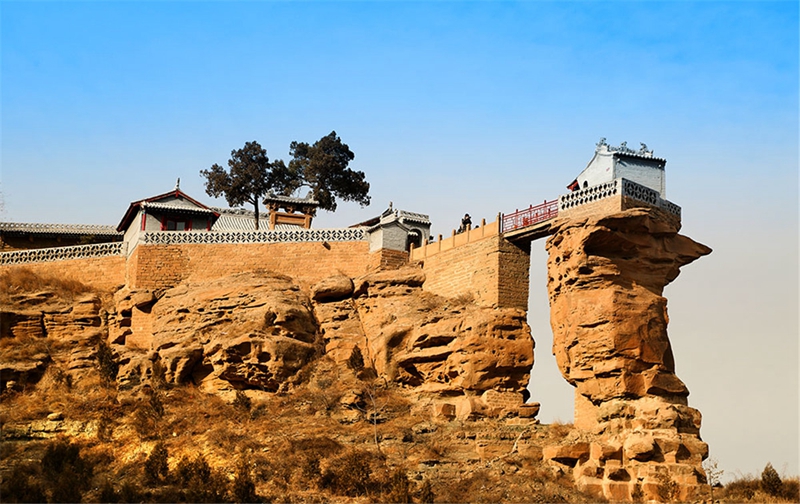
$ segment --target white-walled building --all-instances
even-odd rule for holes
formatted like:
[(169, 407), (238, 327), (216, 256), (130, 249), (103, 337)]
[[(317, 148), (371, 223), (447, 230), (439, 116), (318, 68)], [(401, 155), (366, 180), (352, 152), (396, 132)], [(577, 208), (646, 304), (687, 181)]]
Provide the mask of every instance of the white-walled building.
[(408, 251), (412, 244), (416, 249), (429, 240), (431, 223), (428, 215), (396, 209), (390, 204), (389, 208), (380, 215), (367, 221), (351, 226), (352, 227), (365, 227), (369, 234), (370, 252), (385, 249), (401, 251)]
[(666, 198), (665, 171), (666, 159), (654, 157), (652, 150), (648, 150), (646, 145), (642, 143), (640, 149), (636, 151), (627, 147), (627, 143), (623, 142), (619, 147), (614, 147), (607, 144), (603, 137), (598, 143), (593, 157), (589, 162), (586, 167), (567, 188), (574, 190), (590, 187), (619, 178), (623, 178), (652, 189), (658, 192), (661, 198)]

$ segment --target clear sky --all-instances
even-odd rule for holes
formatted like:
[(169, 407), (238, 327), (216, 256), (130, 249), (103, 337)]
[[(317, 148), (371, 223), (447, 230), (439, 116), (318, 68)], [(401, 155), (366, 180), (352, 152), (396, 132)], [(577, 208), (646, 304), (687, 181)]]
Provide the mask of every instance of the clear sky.
[[(319, 215), (315, 227), (344, 226), (372, 217), (388, 205), (430, 214), (434, 233), (448, 234), (466, 211), (478, 220), (557, 197), (588, 162), (601, 136), (613, 145), (644, 142), (667, 161), (667, 198), (683, 207), (683, 232), (715, 250), (688, 267), (666, 291), (677, 371), (692, 392), (689, 401), (705, 415), (701, 434), (727, 474), (760, 472), (769, 460), (780, 471), (798, 474), (798, 28), (798, 2), (188, 2), (1, 2), (1, 15), (2, 221), (118, 224), (129, 202), (170, 190), (180, 176), (182, 190), (204, 202), (219, 204), (206, 196), (198, 171), (227, 161), (231, 150), (257, 139), (273, 158), (287, 159), (291, 140), (313, 142), (334, 129), (357, 155), (351, 166), (368, 174), (374, 204), (364, 209), (345, 202), (336, 213)], [(542, 406), (541, 420), (572, 420), (572, 393), (551, 358), (543, 242), (536, 242), (533, 247), (530, 322), (537, 345), (531, 391)]]

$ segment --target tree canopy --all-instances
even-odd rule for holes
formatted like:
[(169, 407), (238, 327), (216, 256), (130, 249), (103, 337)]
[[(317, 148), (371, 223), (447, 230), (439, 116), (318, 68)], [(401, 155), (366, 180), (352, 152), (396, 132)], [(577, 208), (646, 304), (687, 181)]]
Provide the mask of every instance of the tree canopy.
[(343, 143), (333, 130), (312, 145), (295, 141), (290, 144), (290, 153), (292, 157), (288, 167), (290, 174), (285, 187), (289, 193), (303, 186), (309, 187), (315, 200), (319, 202), (320, 208), (330, 211), (335, 211), (337, 207), (337, 197), (345, 201), (354, 201), (365, 207), (370, 204), (369, 187), (363, 172), (348, 168), (349, 163), (355, 156), (347, 144)]
[(256, 141), (245, 143), (244, 148), (231, 151), (231, 157), (228, 161), (229, 171), (216, 163), (207, 170), (201, 170), (200, 174), (206, 179), (205, 185), (207, 194), (213, 197), (224, 196), (230, 207), (253, 204), (256, 230), (259, 228), (259, 202), (270, 193), (289, 195), (304, 185), (311, 189), (312, 198), (318, 202), (320, 208), (330, 211), (336, 211), (338, 198), (345, 201), (356, 201), (363, 207), (370, 204), (369, 185), (363, 172), (351, 170), (348, 166), (355, 156), (348, 146), (333, 132), (312, 144), (294, 141), (289, 145), (292, 159), (287, 167), (282, 160), (269, 161), (266, 150)]
[(266, 150), (262, 148), (258, 142), (245, 142), (244, 148), (231, 151), (231, 157), (228, 161), (229, 171), (217, 164), (212, 165), (210, 169), (200, 171), (201, 175), (207, 179), (205, 185), (207, 194), (213, 197), (224, 196), (230, 206), (239, 206), (250, 203), (254, 206), (255, 229), (259, 230), (259, 201), (271, 191), (284, 192), (292, 185), (293, 178), (281, 159), (270, 163)]

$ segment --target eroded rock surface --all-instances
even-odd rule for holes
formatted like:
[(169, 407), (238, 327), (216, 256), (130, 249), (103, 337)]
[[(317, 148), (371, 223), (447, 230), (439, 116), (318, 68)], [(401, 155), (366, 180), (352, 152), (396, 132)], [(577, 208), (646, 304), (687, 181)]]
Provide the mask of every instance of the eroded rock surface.
[(320, 321), (327, 353), (343, 366), (357, 345), (378, 376), (403, 384), (420, 405), (434, 404), (437, 411), (451, 411), (443, 405), (451, 405), (453, 414), (463, 418), (478, 415), (518, 414), (527, 393), (526, 389), (533, 360), (533, 341), (522, 310), (481, 308), (467, 301), (446, 298), (423, 292), (421, 287), (425, 280), (424, 273), (418, 267), (377, 272), (354, 280), (353, 298), (316, 304), (315, 309)]
[(317, 339), (318, 329), (309, 298), (288, 278), (276, 275), (247, 273), (198, 284), (183, 284), (162, 293), (157, 301), (141, 292), (118, 295), (120, 314), (128, 314), (131, 320), (123, 325), (133, 327), (124, 345), (114, 345), (120, 356), (119, 382), (122, 389), (131, 388), (155, 378), (171, 383), (193, 383), (210, 392), (250, 388), (274, 393), (321, 350)]
[(711, 252), (709, 248), (679, 234), (679, 221), (656, 208), (636, 208), (606, 216), (554, 222), (554, 234), (548, 241), (548, 283), (554, 339), (553, 350), (562, 375), (576, 388), (575, 426), (589, 432), (596, 445), (585, 459), (576, 458), (569, 463), (578, 484), (614, 500), (635, 498), (640, 491), (646, 498), (663, 499), (663, 486), (675, 481), (681, 499), (691, 498), (702, 478), (701, 462), (707, 455), (707, 446), (699, 437), (701, 414), (687, 405), (688, 388), (676, 375), (674, 360), (667, 333), (667, 300), (662, 296), (663, 288), (677, 277), (681, 267)]
[(58, 367), (59, 373), (68, 373), (76, 382), (95, 369), (97, 344), (105, 337), (105, 318), (106, 314), (100, 294), (91, 292), (67, 293), (55, 289), (30, 292), (20, 292), (5, 296), (0, 305), (0, 391), (8, 389), (20, 390), (39, 381), (50, 366)]

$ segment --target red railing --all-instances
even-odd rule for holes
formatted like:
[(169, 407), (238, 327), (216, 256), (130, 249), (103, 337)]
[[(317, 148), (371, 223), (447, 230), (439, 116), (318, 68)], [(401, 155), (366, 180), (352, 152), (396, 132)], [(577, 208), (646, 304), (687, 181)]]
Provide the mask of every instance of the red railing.
[(502, 228), (501, 232), (506, 232), (525, 227), (554, 218), (558, 213), (558, 200), (554, 200), (535, 206), (531, 205), (528, 209), (518, 210), (513, 213), (502, 215)]

